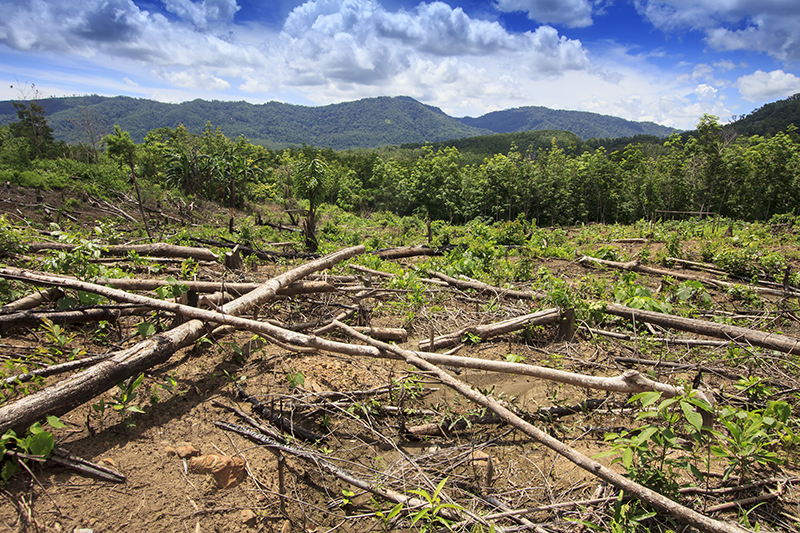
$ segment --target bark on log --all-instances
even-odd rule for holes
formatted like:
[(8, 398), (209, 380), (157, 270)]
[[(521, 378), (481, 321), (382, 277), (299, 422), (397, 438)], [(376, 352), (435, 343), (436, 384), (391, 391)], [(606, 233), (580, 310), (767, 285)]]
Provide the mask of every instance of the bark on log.
[(707, 336), (745, 343), (790, 354), (800, 355), (800, 340), (783, 335), (768, 333), (740, 327), (687, 318), (655, 312), (636, 309), (617, 304), (607, 304), (606, 313), (624, 318), (658, 325), (664, 327), (672, 328)]
[(540, 299), (547, 296), (542, 293), (534, 291), (522, 291), (511, 289), (507, 289), (496, 287), (474, 280), (457, 279), (438, 272), (431, 272), (431, 275), (445, 281), (450, 285), (458, 288), (467, 289), (473, 289), (483, 293), (488, 293), (510, 298), (523, 299)]
[[(151, 367), (166, 361), (179, 349), (191, 344), (205, 333), (205, 323), (201, 320), (191, 320), (172, 330), (149, 338), (133, 347), (116, 353), (111, 358), (54, 385), (22, 398), (14, 403), (0, 407), (0, 434), (12, 428), (23, 431), (31, 424), (49, 414), (61, 415), (113, 387), (118, 383)], [(222, 311), (230, 315), (211, 313), (216, 316), (229, 317), (234, 314), (243, 313), (274, 298), (277, 291), (315, 271), (330, 267), (341, 261), (364, 252), (364, 245), (344, 249), (300, 266), (266, 282), (259, 288), (224, 306)], [(202, 311), (188, 306), (177, 306), (189, 310)], [(1, 269), (3, 277), (9, 269)]]
[(433, 374), (444, 384), (476, 403), (492, 411), (505, 421), (540, 443), (568, 459), (581, 468), (594, 475), (685, 523), (704, 531), (716, 533), (741, 533), (746, 531), (737, 525), (716, 520), (699, 513), (631, 480), (577, 451), (525, 421), (492, 398), (488, 397), (412, 352), (361, 335), (339, 322), (337, 325), (354, 337), (380, 350), (394, 353), (402, 357), (410, 364), (420, 369)]
[(559, 322), (561, 318), (561, 313), (559, 309), (553, 308), (526, 315), (505, 320), (494, 324), (471, 326), (466, 326), (454, 332), (433, 338), (433, 346), (430, 339), (420, 340), (419, 345), (420, 350), (432, 351), (456, 345), (462, 342), (462, 338), (467, 334), (477, 337), (482, 341), (492, 337), (519, 330), (531, 325), (539, 325)]
[[(203, 248), (181, 246), (162, 243), (154, 243), (146, 245), (112, 245), (104, 247), (101, 255), (110, 256), (125, 256), (131, 251), (140, 255), (185, 258), (193, 258), (199, 260), (218, 262), (220, 258), (210, 250)], [(34, 253), (47, 250), (73, 251), (77, 245), (62, 243), (39, 242), (41, 243), (31, 243), (28, 247), (29, 251)]]

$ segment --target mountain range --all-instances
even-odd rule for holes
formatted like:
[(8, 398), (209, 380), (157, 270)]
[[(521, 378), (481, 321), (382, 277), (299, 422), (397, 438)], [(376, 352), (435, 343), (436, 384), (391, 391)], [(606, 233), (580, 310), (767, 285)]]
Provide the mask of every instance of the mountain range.
[[(635, 122), (616, 117), (587, 112), (560, 110), (532, 106), (492, 112), (479, 117), (451, 117), (439, 109), (405, 96), (368, 98), (350, 102), (314, 107), (272, 102), (261, 104), (238, 102), (196, 100), (175, 104), (121, 96), (113, 97), (89, 96), (38, 99), (56, 139), (72, 143), (86, 141), (81, 124), (88, 116), (101, 131), (110, 132), (116, 124), (129, 133), (135, 142), (140, 143), (148, 132), (161, 127), (175, 128), (182, 123), (192, 133), (201, 133), (208, 122), (231, 139), (244, 135), (251, 142), (274, 148), (305, 144), (336, 149), (373, 148), (405, 144), (443, 141), (495, 134), (547, 130), (570, 131), (582, 139), (630, 137), (641, 135), (665, 137), (678, 130), (649, 122)], [(18, 121), (12, 101), (0, 101), (0, 125)]]

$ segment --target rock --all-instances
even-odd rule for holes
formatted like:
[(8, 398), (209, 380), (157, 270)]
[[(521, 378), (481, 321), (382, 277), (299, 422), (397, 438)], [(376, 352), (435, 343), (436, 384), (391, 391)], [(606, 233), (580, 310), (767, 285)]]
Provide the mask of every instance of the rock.
[(255, 512), (249, 509), (245, 509), (240, 512), (242, 523), (251, 526), (255, 525), (257, 520), (257, 516)]
[(176, 444), (175, 450), (178, 456), (183, 459), (200, 455), (200, 450), (196, 449), (191, 443), (185, 442), (181, 442)]
[(189, 461), (189, 467), (192, 472), (212, 475), (218, 488), (234, 488), (244, 478), (246, 462), (242, 457), (231, 457), (218, 454), (208, 454), (200, 457), (192, 457)]

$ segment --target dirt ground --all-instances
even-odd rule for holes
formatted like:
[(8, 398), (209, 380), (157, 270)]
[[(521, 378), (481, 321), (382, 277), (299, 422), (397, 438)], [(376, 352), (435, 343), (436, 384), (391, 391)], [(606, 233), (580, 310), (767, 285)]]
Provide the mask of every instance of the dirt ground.
[[(615, 495), (616, 491), (560, 456), (502, 424), (474, 424), (443, 436), (411, 437), (403, 428), (483, 413), (465, 399), (404, 362), (320, 353), (300, 353), (274, 343), (259, 344), (251, 333), (241, 331), (181, 350), (166, 363), (146, 371), (134, 401), (143, 414), (113, 408), (118, 387), (60, 417), (67, 427), (53, 431), (58, 446), (84, 459), (124, 474), (125, 483), (114, 483), (50, 463), (34, 470), (35, 479), (19, 473), (0, 489), (0, 530), (84, 532), (239, 532), (418, 531), (406, 517), (386, 524), (376, 513), (388, 514), (393, 504), (336, 479), (321, 464), (324, 460), (363, 479), (400, 492), (422, 489), (432, 494), (441, 480), (447, 478), (442, 494), (477, 515)], [(544, 307), (542, 302), (496, 301), (489, 307), (469, 296), (431, 286), (429, 304), (409, 319), (403, 293), (385, 292), (357, 303), (346, 292), (279, 299), (262, 307), (258, 315), (291, 324), (336, 315), (344, 305), (360, 305), (363, 325), (406, 328), (411, 335), (403, 347), (412, 349), (433, 330), (438, 335), (469, 323), (488, 323)], [(452, 371), (458, 378), (528, 414), (553, 406), (573, 405), (590, 398), (606, 400), (602, 407), (538, 425), (589, 457), (607, 449), (603, 433), (632, 426), (632, 413), (623, 409), (626, 397), (513, 375), (471, 370)], [(626, 369), (613, 358), (640, 355), (638, 346), (580, 333), (572, 343), (556, 342), (556, 326), (544, 326), (460, 349), (458, 355), (503, 361), (511, 353), (531, 364), (596, 375), (617, 375)], [(287, 453), (277, 454), (243, 436), (218, 427), (217, 421), (248, 426), (240, 417), (219, 405), (233, 406), (267, 424), (237, 392), (237, 386), (299, 426), (323, 436), (316, 444), (285, 436), (285, 443), (314, 453), (317, 463)], [(142, 338), (136, 332), (142, 316), (126, 317), (98, 332), (97, 324), (67, 327), (72, 347), (82, 347), (88, 356), (129, 347)], [(582, 530), (578, 521), (604, 523), (614, 503), (603, 506), (546, 510), (526, 515), (527, 522), (502, 521), (507, 530), (539, 527), (551, 532)], [(57, 207), (65, 204), (61, 193), (6, 191), (1, 210), (14, 222), (64, 219)], [(194, 472), (174, 451), (187, 442), (203, 455), (216, 454), (244, 460), (244, 473), (230, 488), (221, 488), (213, 475)], [(41, 329), (26, 328), (0, 338), (2, 359), (31, 357), (48, 342)], [(674, 361), (713, 363), (721, 354), (710, 348), (673, 348), (665, 353)], [(568, 261), (538, 258), (538, 264), (574, 281), (587, 275), (586, 269)], [(771, 513), (800, 516), (796, 488), (791, 482), (783, 486), (782, 506), (767, 501)], [(262, 262), (241, 275), (239, 281), (263, 281), (294, 266)], [(88, 224), (110, 215), (91, 209), (91, 201), (82, 201), (66, 214)], [(659, 369), (651, 377), (672, 383), (691, 382), (697, 372)], [(201, 265), (197, 280), (217, 280), (224, 274), (221, 265)], [(709, 386), (730, 390), (730, 381), (709, 375)], [(775, 475), (798, 476), (791, 463)], [(205, 216), (223, 219), (227, 211), (209, 209)], [(615, 273), (592, 271), (594, 277), (614, 277)], [(736, 512), (715, 516), (736, 522)], [(364, 282), (336, 283), (340, 290)], [(159, 275), (179, 272), (180, 262)], [(162, 315), (157, 318), (167, 328), (172, 318)], [(65, 378), (53, 375), (44, 383), (49, 385)], [(640, 244), (624, 244), (632, 255)], [(753, 372), (746, 365), (733, 371)], [(336, 274), (353, 275), (342, 268)]]

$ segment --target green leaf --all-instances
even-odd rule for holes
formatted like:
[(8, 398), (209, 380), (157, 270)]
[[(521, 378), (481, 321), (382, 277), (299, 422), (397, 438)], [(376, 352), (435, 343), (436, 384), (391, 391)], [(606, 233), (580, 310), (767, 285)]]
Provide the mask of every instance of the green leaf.
[(702, 416), (700, 412), (695, 411), (693, 407), (690, 403), (686, 402), (680, 402), (681, 407), (688, 423), (698, 431), (702, 428), (703, 422)]
[(622, 456), (622, 461), (627, 470), (631, 467), (633, 460), (633, 449), (629, 447), (624, 450)]
[(631, 398), (627, 403), (632, 403), (640, 399), (642, 407), (646, 407), (652, 404), (658, 400), (661, 396), (662, 392), (652, 391), (643, 392), (636, 395)]
[(138, 324), (137, 330), (138, 334), (146, 338), (151, 337), (155, 332), (155, 325), (145, 322)]
[(33, 455), (39, 455), (47, 458), (55, 445), (54, 439), (52, 434), (43, 430), (42, 432), (32, 435), (27, 439), (28, 441), (27, 448), (29, 453)]
[(46, 418), (47, 422), (51, 427), (56, 428), (63, 428), (67, 426), (57, 417), (52, 415), (48, 415)]
[(11, 477), (19, 471), (19, 467), (16, 461), (12, 460), (8, 460), (3, 463), (2, 470), (0, 471), (0, 475), (4, 481), (8, 481)]

